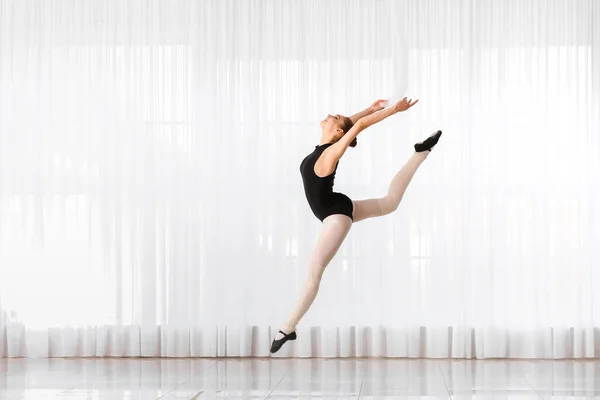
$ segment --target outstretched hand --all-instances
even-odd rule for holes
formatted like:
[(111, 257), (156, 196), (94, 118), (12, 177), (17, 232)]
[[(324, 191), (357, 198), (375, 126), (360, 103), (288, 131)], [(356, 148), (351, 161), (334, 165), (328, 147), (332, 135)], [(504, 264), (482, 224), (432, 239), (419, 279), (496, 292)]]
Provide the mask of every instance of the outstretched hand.
[(376, 101), (369, 107), (369, 111), (372, 113), (379, 111), (385, 108), (387, 104), (387, 100), (383, 99), (380, 99)]
[(417, 99), (413, 101), (412, 99), (407, 99), (405, 96), (403, 99), (396, 103), (393, 107), (395, 112), (402, 112), (407, 110), (417, 103), (418, 103), (419, 100)]

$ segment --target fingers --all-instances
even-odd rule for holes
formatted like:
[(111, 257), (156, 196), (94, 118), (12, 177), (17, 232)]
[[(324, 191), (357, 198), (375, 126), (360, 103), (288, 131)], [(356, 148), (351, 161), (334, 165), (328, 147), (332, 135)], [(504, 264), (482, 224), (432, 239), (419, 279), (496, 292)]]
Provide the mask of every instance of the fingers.
[(372, 104), (371, 109), (375, 111), (378, 111), (386, 107), (388, 100), (386, 99), (378, 99)]
[(415, 100), (404, 97), (404, 98), (396, 103), (395, 107), (397, 111), (403, 111), (407, 110), (413, 106), (418, 103), (419, 99), (415, 99)]
[(416, 103), (420, 100), (416, 99), (414, 101), (411, 99), (409, 99), (407, 103), (407, 107), (409, 108), (416, 104)]
[(409, 107), (415, 104), (420, 100), (416, 99), (414, 101), (411, 99), (406, 98), (408, 97), (404, 97), (399, 103), (407, 104)]

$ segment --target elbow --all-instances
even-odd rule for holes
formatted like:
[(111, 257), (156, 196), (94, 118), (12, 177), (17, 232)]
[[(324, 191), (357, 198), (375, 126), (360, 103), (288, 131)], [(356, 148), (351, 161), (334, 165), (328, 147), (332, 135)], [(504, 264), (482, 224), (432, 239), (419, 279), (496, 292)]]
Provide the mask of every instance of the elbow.
[(368, 126), (366, 120), (365, 122), (364, 118), (360, 118), (354, 125), (354, 126), (358, 132), (362, 131), (363, 130)]

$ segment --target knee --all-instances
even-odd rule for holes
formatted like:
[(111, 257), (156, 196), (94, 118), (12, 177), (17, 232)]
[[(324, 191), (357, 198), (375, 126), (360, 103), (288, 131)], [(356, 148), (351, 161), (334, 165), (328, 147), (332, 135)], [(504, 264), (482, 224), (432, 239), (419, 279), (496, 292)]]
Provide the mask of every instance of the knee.
[(319, 285), (323, 274), (326, 267), (320, 264), (312, 264), (308, 272), (308, 281), (313, 285)]
[(392, 212), (397, 210), (399, 206), (399, 200), (393, 199), (393, 202), (392, 200), (390, 210), (389, 212)]
[(381, 214), (386, 215), (396, 211), (399, 205), (400, 201), (393, 196), (389, 195), (381, 200), (380, 203)]

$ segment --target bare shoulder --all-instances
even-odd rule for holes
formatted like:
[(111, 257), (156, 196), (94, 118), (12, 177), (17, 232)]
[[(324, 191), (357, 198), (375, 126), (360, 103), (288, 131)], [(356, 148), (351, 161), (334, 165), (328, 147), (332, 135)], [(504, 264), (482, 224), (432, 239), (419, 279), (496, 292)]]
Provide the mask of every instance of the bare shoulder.
[(325, 177), (333, 173), (337, 164), (338, 160), (335, 156), (335, 152), (329, 147), (323, 151), (315, 163), (314, 168), (315, 174), (319, 177)]

